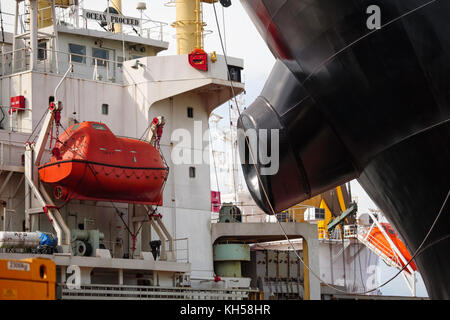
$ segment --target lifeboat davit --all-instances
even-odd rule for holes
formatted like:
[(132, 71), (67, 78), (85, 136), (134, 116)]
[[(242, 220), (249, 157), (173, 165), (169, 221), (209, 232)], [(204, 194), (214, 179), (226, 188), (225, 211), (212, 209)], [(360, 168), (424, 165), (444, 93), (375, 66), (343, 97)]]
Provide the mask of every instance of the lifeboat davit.
[[(368, 241), (376, 247), (387, 256), (387, 257), (396, 262), (404, 268), (405, 264), (397, 255), (394, 251), (386, 238), (378, 227), (374, 227), (370, 232), (367, 238)], [(386, 233), (403, 256), (407, 262), (412, 258), (406, 246), (403, 241), (399, 238), (397, 234), (390, 224), (386, 223), (380, 223)], [(416, 271), (417, 267), (413, 261), (408, 265), (410, 265), (413, 270)], [(407, 267), (404, 271), (410, 272)]]
[(116, 137), (105, 124), (94, 122), (82, 122), (72, 126), (57, 139), (50, 161), (39, 167), (39, 176), (43, 182), (52, 186), (55, 198), (66, 201), (72, 199), (120, 202), (155, 205), (161, 205), (163, 187), (168, 174), (168, 169), (158, 149), (148, 142), (130, 138)]

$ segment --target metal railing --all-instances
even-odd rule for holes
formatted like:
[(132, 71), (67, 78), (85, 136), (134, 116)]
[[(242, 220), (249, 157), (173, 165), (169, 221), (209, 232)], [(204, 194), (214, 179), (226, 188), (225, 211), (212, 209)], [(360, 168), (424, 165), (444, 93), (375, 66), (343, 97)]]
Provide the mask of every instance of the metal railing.
[[(123, 239), (121, 239), (117, 241), (106, 240), (102, 240), (101, 243), (102, 244), (109, 250), (110, 250), (111, 256), (113, 258), (115, 258), (117, 253), (116, 251), (116, 247), (120, 247), (122, 251), (121, 252), (122, 254), (124, 250), (124, 246)], [(121, 258), (120, 255), (119, 258)]]
[[(308, 208), (314, 208), (306, 205), (302, 206), (291, 208), (276, 214), (276, 216), (263, 213), (248, 213), (244, 212), (238, 213), (230, 213), (226, 215), (230, 217), (231, 222), (253, 223), (257, 222), (266, 223), (278, 223), (278, 221), (285, 223), (305, 222), (305, 218), (304, 213)], [(212, 212), (211, 219), (211, 223), (218, 223), (220, 219), (219, 214), (220, 213)], [(242, 208), (246, 206), (241, 203), (237, 203), (236, 206), (242, 209)]]
[[(98, 57), (48, 49), (38, 48), (43, 58), (38, 60), (34, 69), (40, 72), (60, 74), (60, 71), (66, 70), (69, 64), (73, 64), (73, 71), (71, 76), (74, 77), (104, 82), (122, 83), (123, 79), (123, 61), (116, 61)], [(14, 51), (4, 52), (0, 53), (0, 77), (31, 70), (30, 57), (31, 48), (23, 48)]]
[(357, 238), (358, 232), (358, 225), (354, 224), (350, 225), (344, 225), (344, 238)]
[[(223, 222), (255, 223), (277, 223), (277, 218), (272, 215), (268, 215), (264, 213), (255, 213), (251, 214), (245, 213), (237, 214), (233, 213), (226, 216), (230, 218)], [(282, 213), (277, 214), (278, 219), (282, 222), (288, 222), (290, 223), (299, 222), (299, 220), (295, 220), (293, 216), (291, 216), (287, 213)], [(220, 218), (218, 213), (213, 212), (211, 216), (211, 223), (221, 223)]]
[[(189, 238), (185, 237), (187, 238), (183, 238), (173, 239), (173, 258), (174, 258), (176, 262), (189, 263)], [(166, 239), (166, 248), (169, 248), (170, 241)], [(166, 250), (166, 253), (170, 253), (172, 251)]]
[(387, 264), (400, 269), (402, 268), (402, 264), (399, 258), (391, 247), (386, 245), (382, 242), (378, 240), (378, 238), (371, 234), (372, 228), (359, 227), (358, 229), (357, 236), (359, 240), (373, 251), (383, 259)]
[(253, 294), (259, 291), (250, 289), (196, 289), (188, 287), (170, 287), (148, 286), (118, 285), (103, 285), (99, 284), (81, 285), (79, 289), (69, 289), (66, 284), (58, 284), (62, 289), (62, 299), (97, 300), (107, 299), (109, 300), (120, 299), (143, 300), (179, 299), (186, 300), (241, 300), (248, 299)]
[[(133, 17), (140, 21), (142, 28), (125, 25), (122, 25), (122, 32), (117, 32), (114, 34), (134, 35), (144, 38), (162, 41), (171, 34), (165, 30), (169, 23), (147, 18), (143, 18)], [(78, 8), (78, 12), (71, 9), (55, 7), (55, 11), (56, 25), (74, 29), (87, 29), (103, 31), (107, 31), (97, 21), (88, 19), (82, 16), (82, 10)], [(18, 21), (18, 34), (23, 34), (29, 31), (29, 20), (30, 18), (28, 13), (19, 14)], [(15, 14), (7, 12), (2, 12), (4, 21), (3, 23), (6, 30), (12, 32), (14, 25)], [(47, 18), (43, 18), (47, 15), (41, 14), (46, 10), (51, 10), (51, 7), (39, 8), (39, 19), (38, 23), (41, 28), (45, 24), (52, 26), (51, 15), (50, 13)]]
[(6, 130), (10, 132), (32, 133), (32, 129), (25, 126), (26, 122), (24, 121), (27, 117), (31, 125), (31, 109), (26, 108), (17, 110), (17, 107), (15, 111), (13, 107), (9, 106), (0, 105), (0, 130)]
[(13, 51), (4, 52), (0, 52), (0, 76), (8, 75), (10, 74), (22, 72), (29, 70), (29, 56), (30, 48), (21, 48)]

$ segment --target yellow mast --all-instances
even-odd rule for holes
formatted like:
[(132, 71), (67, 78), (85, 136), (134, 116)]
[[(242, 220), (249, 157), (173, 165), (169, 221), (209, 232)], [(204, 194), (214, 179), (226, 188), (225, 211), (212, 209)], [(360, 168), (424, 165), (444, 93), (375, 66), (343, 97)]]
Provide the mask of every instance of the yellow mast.
[[(52, 14), (51, 1), (49, 0), (38, 0), (38, 28), (42, 28), (50, 26), (53, 24), (52, 19)], [(61, 7), (66, 8), (73, 4), (75, 2), (72, 0), (55, 0), (55, 7)]]
[[(122, 14), (122, 1), (120, 0), (111, 0), (111, 7), (112, 7), (118, 11), (121, 16)], [(122, 33), (122, 24), (114, 24), (114, 32), (117, 33)]]
[(171, 26), (176, 28), (177, 40), (177, 54), (188, 54), (195, 49), (203, 49), (203, 33), (205, 24), (202, 18), (202, 6), (201, 2), (212, 3), (219, 1), (217, 0), (175, 0), (176, 6), (176, 20)]

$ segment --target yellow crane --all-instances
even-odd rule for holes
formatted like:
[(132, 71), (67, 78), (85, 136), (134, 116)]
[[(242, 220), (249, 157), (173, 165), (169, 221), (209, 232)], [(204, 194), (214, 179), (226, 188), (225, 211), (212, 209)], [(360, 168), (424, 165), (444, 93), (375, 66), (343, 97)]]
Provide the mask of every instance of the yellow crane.
[(332, 218), (339, 216), (341, 213), (346, 211), (350, 204), (351, 200), (351, 195), (346, 185), (342, 185), (333, 189), (311, 198), (300, 203), (286, 210), (286, 213), (295, 220), (301, 222), (305, 222), (304, 215), (307, 207), (312, 207), (324, 209), (325, 213), (325, 219), (318, 221), (319, 238), (322, 239), (328, 237), (327, 225), (334, 219)]

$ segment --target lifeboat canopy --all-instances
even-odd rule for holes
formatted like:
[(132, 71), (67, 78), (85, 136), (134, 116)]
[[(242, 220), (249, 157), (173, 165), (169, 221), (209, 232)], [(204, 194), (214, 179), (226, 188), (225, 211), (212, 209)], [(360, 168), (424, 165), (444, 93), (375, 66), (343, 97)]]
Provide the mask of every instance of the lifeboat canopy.
[(82, 122), (71, 126), (63, 134), (59, 136), (52, 151), (52, 156), (49, 162), (39, 166), (39, 175), (41, 180), (52, 187), (55, 198), (64, 201), (72, 199), (119, 202), (155, 205), (161, 205), (163, 188), (169, 170), (159, 149), (148, 142), (132, 138), (118, 137), (103, 123), (95, 122)]

